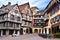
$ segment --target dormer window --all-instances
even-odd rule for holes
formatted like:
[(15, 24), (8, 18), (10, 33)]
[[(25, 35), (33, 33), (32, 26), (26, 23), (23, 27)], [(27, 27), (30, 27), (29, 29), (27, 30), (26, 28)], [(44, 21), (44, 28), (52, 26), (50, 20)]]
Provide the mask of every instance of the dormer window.
[(1, 11), (0, 11), (1, 14), (3, 12)]
[(4, 9), (8, 12), (10, 10), (7, 8)]
[(0, 11), (1, 14), (4, 12)]

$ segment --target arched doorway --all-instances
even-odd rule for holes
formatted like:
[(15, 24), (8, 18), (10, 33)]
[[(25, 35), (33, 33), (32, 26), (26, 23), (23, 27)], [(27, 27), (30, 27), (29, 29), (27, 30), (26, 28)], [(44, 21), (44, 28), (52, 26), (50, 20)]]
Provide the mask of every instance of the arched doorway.
[(41, 34), (41, 29), (39, 29), (39, 34)]
[(34, 33), (38, 33), (38, 29), (36, 29), (35, 28)]
[(30, 29), (30, 33), (32, 34), (32, 28), (28, 28)]
[(26, 29), (26, 33), (28, 33), (28, 29)]
[(22, 36), (23, 32), (23, 28), (20, 29), (20, 33)]

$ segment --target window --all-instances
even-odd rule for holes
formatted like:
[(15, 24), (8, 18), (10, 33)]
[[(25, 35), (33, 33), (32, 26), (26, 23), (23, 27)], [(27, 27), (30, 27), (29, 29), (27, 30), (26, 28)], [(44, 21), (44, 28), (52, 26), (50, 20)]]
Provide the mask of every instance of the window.
[(2, 17), (2, 20), (4, 20), (4, 14)]
[(6, 12), (8, 12), (10, 10), (7, 8), (5, 8)]
[(27, 22), (25, 22), (25, 25), (27, 25)]
[(29, 20), (31, 20), (31, 17), (29, 17)]
[(36, 24), (33, 25), (36, 26)]
[(41, 24), (37, 24), (40, 26), (41, 26)]
[(28, 25), (29, 25), (28, 21), (27, 24)]
[(1, 11), (1, 15), (3, 12), (5, 11)]
[(19, 24), (15, 24), (17, 25), (15, 26), (19, 28)]
[(54, 19), (51, 19), (51, 23), (53, 24), (54, 23)]
[(51, 12), (51, 17), (54, 13), (55, 14), (56, 9), (54, 8)]
[(34, 16), (34, 18), (37, 18), (37, 16)]
[(18, 13), (18, 10), (13, 11), (16, 13)]
[(46, 18), (47, 17), (47, 13), (45, 13), (44, 17)]
[(41, 20), (38, 21), (41, 22)]
[(52, 16), (52, 13), (49, 15)]
[(56, 13), (59, 9), (59, 6), (56, 7)]
[(59, 16), (59, 22), (60, 20), (60, 14)]
[(2, 27), (2, 23), (0, 23), (0, 27)]
[(5, 22), (5, 26), (8, 27), (9, 26), (8, 23), (9, 22)]
[(0, 19), (1, 21), (1, 17), (0, 15)]
[(29, 10), (26, 10), (26, 13), (29, 14)]
[(3, 23), (3, 27), (5, 27), (5, 23)]
[(38, 20), (34, 20), (35, 23), (38, 23), (40, 21)]
[(8, 25), (9, 27), (13, 27), (13, 23), (9, 22)]
[(55, 18), (53, 18), (53, 23), (55, 23)]
[(14, 20), (14, 15), (11, 15), (10, 18), (12, 20)]
[(57, 17), (55, 17), (56, 23), (57, 21)]
[(20, 17), (17, 17), (17, 21), (20, 21)]
[(59, 17), (57, 17), (59, 22), (60, 22), (60, 15), (57, 16)]
[(31, 25), (33, 24), (29, 23), (30, 26), (33, 26)]
[(23, 18), (26, 18), (26, 16), (27, 15), (23, 14)]
[(57, 22), (59, 22), (59, 16), (57, 16)]

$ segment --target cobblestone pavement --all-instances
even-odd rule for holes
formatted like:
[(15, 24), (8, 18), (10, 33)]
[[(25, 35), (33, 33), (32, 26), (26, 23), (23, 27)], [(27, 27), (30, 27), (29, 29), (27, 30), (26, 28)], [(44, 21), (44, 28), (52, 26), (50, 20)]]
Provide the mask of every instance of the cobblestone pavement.
[(0, 40), (60, 40), (60, 39), (57, 38), (53, 39), (55, 38), (48, 39), (50, 38), (44, 38), (40, 37), (36, 34), (28, 34), (24, 35), (21, 35), (17, 37), (10, 37), (12, 36), (6, 37), (0, 37)]

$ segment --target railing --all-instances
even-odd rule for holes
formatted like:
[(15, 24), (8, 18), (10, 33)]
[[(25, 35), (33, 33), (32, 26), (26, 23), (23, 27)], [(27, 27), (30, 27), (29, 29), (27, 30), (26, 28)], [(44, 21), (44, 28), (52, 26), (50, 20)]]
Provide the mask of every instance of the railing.
[(18, 21), (16, 20), (12, 20), (9, 18), (8, 17), (7, 21), (10, 21), (18, 23), (22, 23), (22, 20)]
[(45, 18), (41, 18), (38, 17), (36, 18), (33, 19), (43, 19)]

